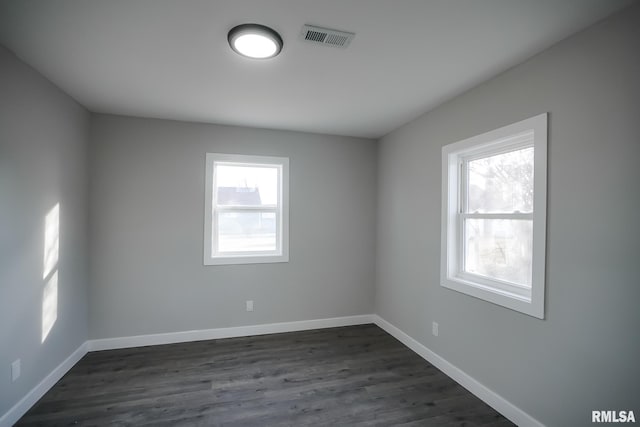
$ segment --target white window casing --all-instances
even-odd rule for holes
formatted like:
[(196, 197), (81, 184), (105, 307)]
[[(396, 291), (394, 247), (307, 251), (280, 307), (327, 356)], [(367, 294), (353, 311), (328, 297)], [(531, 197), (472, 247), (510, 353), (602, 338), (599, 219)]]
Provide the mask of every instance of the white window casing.
[[(547, 126), (547, 114), (546, 113), (445, 146), (442, 150), (442, 191), (441, 286), (478, 298), (539, 318), (544, 318), (545, 259), (546, 250)], [(533, 148), (533, 188), (532, 207), (523, 211), (516, 209), (477, 210), (469, 208), (470, 165), (484, 160), (531, 152)], [(482, 237), (472, 236), (466, 231), (468, 224), (481, 224), (492, 230), (491, 225), (498, 225), (507, 230), (521, 228), (525, 230), (532, 228), (530, 241), (515, 232), (491, 235), (489, 231), (483, 240), (494, 243), (500, 241), (500, 249), (490, 253), (502, 253), (508, 268), (520, 277), (527, 276), (525, 281), (503, 279), (497, 274), (480, 274), (468, 271), (467, 264), (474, 265), (471, 258), (467, 259), (465, 254), (473, 253)], [(512, 253), (521, 256), (530, 268), (519, 270), (508, 262), (508, 250), (504, 248), (510, 243)], [(493, 191), (504, 199), (518, 199), (518, 192), (508, 193), (503, 187), (499, 190), (479, 190), (475, 189), (483, 195), (478, 197), (485, 197)], [(504, 187), (517, 189), (527, 186), (516, 180)], [(530, 252), (518, 249), (523, 247), (531, 248)]]
[[(248, 264), (289, 262), (289, 159), (282, 157), (258, 156), (206, 153), (205, 179), (204, 248), (204, 265)], [(268, 170), (275, 173), (275, 179), (267, 183), (263, 182), (253, 183), (255, 188), (239, 188), (227, 187), (226, 190), (236, 190), (236, 198), (244, 193), (257, 191), (259, 199), (259, 186), (271, 192), (269, 204), (254, 200), (240, 201), (224, 201), (218, 200), (221, 193), (220, 177), (224, 168), (236, 171), (237, 179), (242, 179), (242, 171), (253, 172), (253, 180), (257, 179), (260, 170)], [(273, 233), (254, 229), (261, 224), (263, 217), (273, 222)], [(236, 235), (227, 234), (235, 226)], [(252, 229), (242, 234), (245, 227)], [(258, 220), (260, 224), (254, 224)]]

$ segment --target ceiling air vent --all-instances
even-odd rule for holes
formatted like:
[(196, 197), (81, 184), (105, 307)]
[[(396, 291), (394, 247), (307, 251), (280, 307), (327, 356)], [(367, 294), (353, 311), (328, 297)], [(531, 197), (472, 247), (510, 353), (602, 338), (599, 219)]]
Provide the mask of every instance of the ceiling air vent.
[(337, 47), (346, 48), (354, 37), (354, 33), (335, 30), (309, 25), (305, 25), (302, 27), (301, 38), (308, 42)]

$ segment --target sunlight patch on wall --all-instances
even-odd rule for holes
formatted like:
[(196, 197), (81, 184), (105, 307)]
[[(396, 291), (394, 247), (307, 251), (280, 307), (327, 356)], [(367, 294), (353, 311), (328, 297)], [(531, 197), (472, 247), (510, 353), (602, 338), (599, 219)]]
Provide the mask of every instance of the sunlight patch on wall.
[(42, 338), (41, 342), (44, 342), (52, 329), (57, 319), (58, 297), (58, 272), (55, 271), (46, 284), (44, 288), (42, 302)]
[(42, 329), (41, 342), (44, 343), (57, 320), (58, 304), (58, 272), (59, 250), (59, 225), (60, 221), (59, 206), (58, 202), (49, 212), (45, 218), (43, 277), (45, 284), (43, 291), (42, 304)]
[(45, 218), (44, 254), (43, 271), (43, 279), (46, 279), (49, 275), (57, 266), (59, 254), (59, 202), (50, 211)]

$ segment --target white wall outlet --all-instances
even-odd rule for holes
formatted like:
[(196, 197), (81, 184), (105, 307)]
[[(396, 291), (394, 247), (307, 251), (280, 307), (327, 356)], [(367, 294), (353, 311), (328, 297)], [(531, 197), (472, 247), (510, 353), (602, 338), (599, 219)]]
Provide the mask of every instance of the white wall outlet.
[(22, 360), (18, 359), (11, 364), (11, 374), (12, 382), (14, 382), (20, 377), (21, 373), (21, 361)]
[(432, 322), (432, 334), (437, 337), (439, 333), (439, 325), (436, 321)]
[(247, 300), (246, 303), (246, 311), (248, 312), (252, 312), (254, 309), (254, 301), (252, 300)]

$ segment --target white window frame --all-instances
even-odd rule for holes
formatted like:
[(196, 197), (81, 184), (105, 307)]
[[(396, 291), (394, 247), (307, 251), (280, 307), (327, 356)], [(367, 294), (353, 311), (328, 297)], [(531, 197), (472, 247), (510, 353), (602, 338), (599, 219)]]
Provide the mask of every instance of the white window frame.
[[(204, 265), (256, 264), (261, 263), (280, 263), (289, 261), (289, 159), (284, 157), (257, 156), (211, 153), (206, 153), (205, 181), (204, 252)], [(241, 206), (225, 207), (216, 205), (215, 200), (214, 188), (216, 165), (226, 165), (260, 167), (278, 167), (278, 201), (276, 206)], [(276, 214), (276, 250), (272, 251), (238, 252), (229, 252), (219, 253), (214, 249), (215, 240), (214, 235), (216, 224), (217, 213), (225, 210), (260, 212), (271, 212)]]
[[(547, 145), (547, 113), (536, 116), (495, 130), (444, 146), (442, 150), (442, 196), (441, 265), (440, 274), (441, 286), (478, 298), (542, 319), (544, 318), (546, 235)], [(499, 219), (528, 219), (533, 221), (532, 283), (531, 289), (517, 284), (477, 275), (463, 271), (464, 249), (464, 217)], [(533, 213), (504, 213), (494, 214), (466, 213), (463, 204), (466, 199), (466, 169), (463, 164), (475, 158), (482, 158), (531, 146), (534, 148), (534, 184)]]

